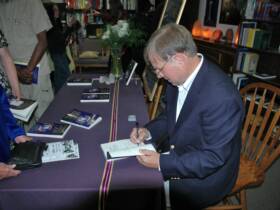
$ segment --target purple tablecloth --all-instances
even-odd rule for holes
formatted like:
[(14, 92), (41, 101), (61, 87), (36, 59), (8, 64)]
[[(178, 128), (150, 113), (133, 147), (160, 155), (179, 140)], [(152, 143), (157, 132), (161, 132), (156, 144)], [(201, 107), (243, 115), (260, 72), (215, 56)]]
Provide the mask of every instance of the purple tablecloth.
[[(36, 210), (77, 209), (81, 210), (86, 209), (164, 209), (164, 201), (162, 192), (163, 186), (162, 176), (158, 170), (146, 168), (138, 163), (135, 157), (119, 160), (110, 165), (106, 164), (100, 145), (102, 143), (108, 142), (112, 135), (111, 124), (117, 125), (115, 130), (117, 139), (129, 138), (129, 134), (134, 124), (133, 122), (128, 122), (128, 115), (136, 115), (137, 121), (141, 124), (148, 122), (147, 108), (144, 102), (140, 81), (137, 85), (132, 81), (129, 87), (124, 86), (123, 82), (120, 82), (118, 100), (115, 113), (116, 119), (112, 120), (114, 114), (112, 110), (114, 86), (111, 86), (111, 98), (109, 103), (80, 103), (79, 101), (82, 90), (87, 87), (74, 87), (64, 86), (42, 117), (40, 121), (45, 122), (58, 122), (64, 114), (74, 108), (95, 113), (99, 113), (103, 118), (102, 122), (89, 130), (84, 129), (72, 126), (64, 139), (74, 139), (79, 145), (80, 155), (79, 159), (44, 164), (39, 168), (23, 171), (21, 175), (17, 177), (0, 181), (0, 210)], [(58, 139), (44, 138), (45, 141), (59, 141)], [(105, 164), (107, 168), (107, 173), (105, 173)], [(105, 183), (107, 188), (100, 184)]]

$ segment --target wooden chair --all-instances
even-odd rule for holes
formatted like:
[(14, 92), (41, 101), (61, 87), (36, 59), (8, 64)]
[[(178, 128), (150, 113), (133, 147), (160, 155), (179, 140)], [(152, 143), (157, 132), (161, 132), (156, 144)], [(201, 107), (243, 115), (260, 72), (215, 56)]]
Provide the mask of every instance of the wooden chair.
[(81, 73), (82, 69), (83, 68), (93, 67), (96, 68), (108, 68), (109, 66), (110, 49), (105, 49), (102, 45), (101, 39), (94, 38), (92, 39), (86, 38), (80, 40), (77, 51), (77, 55), (74, 60), (75, 60), (76, 69), (77, 67)]
[(246, 117), (243, 125), (242, 136), (242, 148), (241, 153), (239, 174), (235, 185), (232, 191), (222, 202), (217, 205), (206, 208), (208, 210), (222, 210), (236, 209), (247, 210), (246, 199), (246, 189), (253, 186), (261, 185), (264, 181), (265, 173), (276, 159), (280, 156), (280, 137), (279, 121), (280, 111), (279, 107), (280, 93), (280, 88), (264, 83), (251, 83), (241, 90), (240, 90), (246, 110)]

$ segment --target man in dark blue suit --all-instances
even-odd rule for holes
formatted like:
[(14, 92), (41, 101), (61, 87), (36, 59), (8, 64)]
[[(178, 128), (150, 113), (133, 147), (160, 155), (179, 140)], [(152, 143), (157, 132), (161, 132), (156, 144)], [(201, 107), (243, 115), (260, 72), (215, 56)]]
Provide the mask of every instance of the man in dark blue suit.
[(174, 24), (168, 24), (157, 31), (152, 35), (145, 50), (146, 61), (152, 66), (158, 78), (163, 78), (168, 81), (166, 91), (166, 109), (158, 117), (139, 129), (134, 128), (131, 133), (131, 142), (138, 143), (145, 140), (155, 142), (164, 135), (168, 135), (168, 139), (166, 138), (164, 144), (168, 146), (168, 153), (159, 153), (146, 150), (142, 150), (143, 155), (137, 157), (138, 161), (145, 166), (153, 168), (158, 168), (161, 172), (165, 181), (166, 200), (170, 200), (172, 209), (201, 209), (218, 202), (233, 188), (238, 174), (240, 150), (241, 146), (241, 129), (244, 113), (242, 101), (239, 93), (228, 76), (221, 71), (219, 67), (205, 59), (202, 55), (197, 53), (197, 49), (190, 33), (185, 27)]

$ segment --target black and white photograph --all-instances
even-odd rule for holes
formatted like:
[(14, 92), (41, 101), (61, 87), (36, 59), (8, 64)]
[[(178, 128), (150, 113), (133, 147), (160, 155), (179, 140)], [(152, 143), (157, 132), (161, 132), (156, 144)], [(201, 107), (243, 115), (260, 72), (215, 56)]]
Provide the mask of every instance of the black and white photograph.
[(207, 26), (211, 26), (216, 27), (217, 19), (218, 10), (219, 0), (207, 0), (206, 3), (205, 14), (204, 21), (204, 25)]
[(240, 7), (242, 4), (238, 1), (240, 0), (222, 0), (220, 16), (219, 22), (223, 24), (236, 25), (238, 25), (240, 22), (241, 17), (240, 13), (241, 9)]

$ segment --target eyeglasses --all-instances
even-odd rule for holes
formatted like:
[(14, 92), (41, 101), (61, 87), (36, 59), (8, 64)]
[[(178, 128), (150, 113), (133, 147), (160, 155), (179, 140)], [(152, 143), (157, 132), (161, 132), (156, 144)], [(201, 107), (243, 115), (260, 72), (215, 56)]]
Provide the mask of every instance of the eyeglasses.
[(163, 67), (158, 68), (154, 68), (152, 64), (150, 64), (150, 67), (153, 71), (154, 72), (157, 74), (161, 73), (164, 69), (169, 61), (174, 57), (172, 56), (171, 56), (166, 60), (168, 61), (164, 61), (166, 62), (161, 66)]

